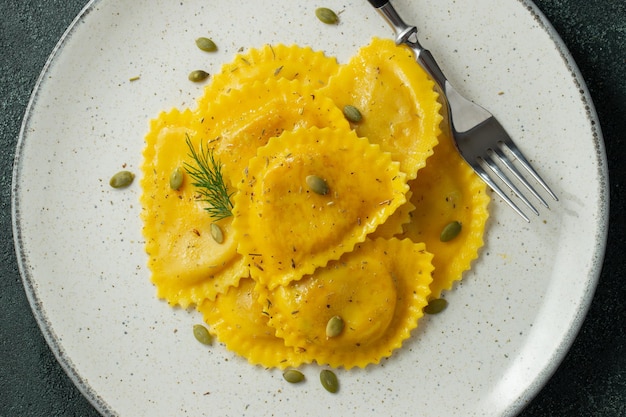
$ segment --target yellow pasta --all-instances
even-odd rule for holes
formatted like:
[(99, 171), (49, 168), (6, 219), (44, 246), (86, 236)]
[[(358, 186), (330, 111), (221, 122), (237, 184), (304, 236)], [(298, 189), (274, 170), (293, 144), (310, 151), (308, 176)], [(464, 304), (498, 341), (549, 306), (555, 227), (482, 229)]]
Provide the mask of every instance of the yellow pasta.
[[(365, 138), (358, 138), (353, 131), (345, 129), (323, 129), (311, 128), (284, 132), (281, 136), (270, 140), (267, 145), (259, 149), (256, 157), (250, 161), (246, 178), (239, 186), (233, 207), (235, 236), (239, 244), (238, 249), (250, 267), (250, 276), (271, 289), (298, 279), (353, 249), (354, 245), (362, 241), (406, 201), (405, 194), (408, 189), (404, 174), (399, 171), (397, 163), (392, 162), (388, 153), (383, 153), (377, 145), (370, 144)], [(327, 195), (319, 195), (308, 187), (306, 179), (311, 175), (324, 179), (330, 189)]]
[(397, 208), (395, 212), (371, 234), (368, 237), (372, 239), (379, 238), (384, 238), (389, 239), (403, 233), (403, 226), (411, 221), (411, 214), (415, 208), (415, 206), (410, 200), (413, 193), (409, 190), (406, 195), (407, 200), (404, 204)]
[(220, 245), (211, 237), (210, 228), (214, 221), (205, 210), (206, 204), (197, 200), (196, 191), (186, 176), (178, 192), (170, 188), (169, 177), (174, 169), (181, 168), (188, 159), (188, 149), (185, 141), (187, 136), (193, 137), (195, 133), (192, 127), (194, 114), (189, 110), (182, 112), (174, 110), (168, 113), (163, 113), (151, 123), (151, 129), (147, 136), (143, 157), (141, 185), (143, 189), (141, 200), (142, 207), (143, 233), (146, 239), (146, 250), (149, 256), (148, 265), (152, 273), (151, 278), (157, 289), (157, 296), (165, 299), (171, 304), (185, 307), (209, 299), (214, 299), (217, 294), (236, 284), (242, 276), (247, 276), (247, 270), (242, 257), (236, 253), (236, 243), (231, 228), (232, 219), (222, 219), (219, 223), (225, 234), (225, 241)]
[(281, 79), (296, 80), (313, 88), (318, 88), (327, 84), (329, 77), (337, 72), (339, 65), (334, 57), (327, 57), (322, 51), (314, 51), (310, 48), (296, 45), (288, 46), (279, 43), (278, 45), (265, 45), (258, 49), (252, 48), (245, 52), (237, 55), (233, 61), (222, 66), (221, 71), (214, 76), (206, 87), (203, 95), (198, 101), (198, 109), (202, 110), (220, 95), (245, 86), (259, 80)]
[[(408, 240), (379, 239), (366, 241), (356, 247), (354, 251), (346, 254), (338, 261), (331, 262), (324, 268), (317, 269), (314, 274), (285, 286), (280, 286), (271, 291), (261, 291), (261, 301), (266, 303), (270, 318), (269, 322), (276, 330), (276, 335), (284, 338), (286, 345), (301, 349), (319, 364), (345, 368), (362, 367), (379, 362), (381, 358), (390, 356), (393, 350), (398, 348), (417, 325), (430, 290), (432, 263), (432, 255), (427, 252), (423, 244), (416, 244)], [(340, 317), (345, 324), (342, 332), (337, 337), (327, 337), (326, 330), (327, 322), (334, 316)]]
[[(472, 261), (478, 257), (478, 250), (483, 246), (483, 236), (488, 215), (488, 204), (490, 200), (485, 183), (477, 176), (456, 150), (450, 137), (442, 135), (440, 142), (425, 168), (420, 171), (418, 178), (410, 182), (411, 189), (413, 193), (411, 200), (416, 208), (412, 213), (411, 222), (405, 225), (405, 236), (416, 242), (425, 242), (428, 250), (434, 255), (433, 262), (435, 268), (431, 289), (433, 298), (439, 297), (442, 291), (450, 289), (455, 281), (460, 280), (464, 271), (470, 269)], [(459, 221), (462, 226), (461, 232), (453, 241), (441, 242), (440, 235), (443, 228), (451, 221)]]
[(415, 61), (413, 53), (409, 48), (397, 45), (391, 40), (385, 40), (374, 38), (370, 44), (360, 49), (356, 55), (346, 64), (342, 65), (338, 73), (330, 79), (329, 86), (320, 90), (333, 99), (341, 109), (346, 105), (352, 105), (358, 108), (363, 116), (362, 121), (353, 125), (358, 134), (381, 146), (383, 150), (391, 153), (393, 160), (400, 162), (401, 170), (406, 173), (409, 180), (416, 178), (417, 171), (425, 165), (426, 160), (433, 152), (433, 148), (437, 143), (440, 131), (439, 124), (442, 119), (437, 93), (433, 90), (434, 85), (425, 72)]
[(204, 319), (218, 339), (229, 349), (244, 357), (252, 364), (284, 369), (289, 366), (294, 367), (310, 362), (302, 350), (285, 346), (283, 339), (275, 336), (275, 328), (268, 326), (268, 316), (264, 305), (259, 302), (259, 296), (255, 289), (256, 283), (250, 277), (241, 280), (237, 287), (231, 287), (227, 293), (218, 295), (215, 301), (205, 301), (197, 308), (203, 315)]
[[(239, 54), (209, 81), (194, 110), (164, 112), (151, 122), (143, 154), (141, 202), (149, 269), (159, 297), (184, 308), (195, 305), (210, 329), (226, 347), (256, 365), (283, 369), (313, 362), (348, 369), (376, 364), (399, 348), (417, 326), (424, 306), (458, 281), (478, 255), (488, 217), (487, 188), (458, 154), (450, 137), (440, 131), (440, 107), (433, 83), (415, 60), (412, 51), (389, 40), (374, 39), (344, 65), (308, 47), (268, 45)], [(217, 161), (232, 208), (232, 217), (213, 219), (189, 175), (185, 173), (182, 186), (174, 191), (168, 181), (173, 170), (197, 163), (186, 144), (210, 151)], [(452, 220), (462, 224), (460, 235), (448, 242), (440, 242), (441, 229)], [(345, 326), (338, 334), (328, 335), (325, 328), (332, 317), (340, 317)], [(358, 108), (363, 120), (348, 122), (342, 111), (347, 104)], [(210, 230), (217, 226), (224, 237), (216, 240)]]
[(329, 98), (316, 94), (315, 90), (298, 80), (276, 79), (270, 79), (243, 85), (240, 90), (234, 90), (227, 94), (223, 94), (199, 111), (197, 132), (198, 138), (208, 143), (214, 150), (222, 165), (222, 170), (225, 178), (229, 179), (231, 185), (234, 189), (242, 180), (244, 171), (250, 159), (255, 156), (258, 148), (265, 145), (271, 136), (279, 136), (283, 131), (315, 126), (348, 129), (349, 125), (342, 113)]

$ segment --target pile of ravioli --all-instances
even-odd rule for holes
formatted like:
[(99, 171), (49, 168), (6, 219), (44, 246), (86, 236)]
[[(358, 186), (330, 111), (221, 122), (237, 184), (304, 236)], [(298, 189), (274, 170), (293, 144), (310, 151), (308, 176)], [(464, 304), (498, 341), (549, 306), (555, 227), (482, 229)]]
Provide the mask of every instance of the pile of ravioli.
[[(441, 131), (441, 110), (434, 84), (415, 61), (412, 51), (389, 40), (374, 39), (345, 64), (305, 46), (270, 45), (240, 53), (208, 82), (196, 108), (164, 112), (151, 122), (143, 155), (141, 204), (148, 264), (158, 297), (179, 308), (196, 307), (220, 342), (253, 364), (284, 369), (314, 362), (334, 367), (365, 367), (391, 355), (411, 334), (430, 299), (437, 298), (467, 271), (482, 245), (489, 199), (485, 186), (459, 156), (449, 137)], [(212, 218), (188, 175), (178, 190), (170, 189), (169, 176), (174, 169), (192, 163), (186, 139), (197, 149), (209, 147), (221, 165), (223, 177), (232, 196), (232, 216), (218, 220)], [(452, 220), (462, 223), (462, 232), (450, 242), (440, 242), (440, 230)], [(307, 187), (306, 176), (320, 176), (328, 186), (327, 194), (318, 194)], [(335, 338), (325, 335), (328, 320), (339, 315), (346, 325)], [(360, 110), (363, 119), (357, 123), (348, 121), (341, 110), (348, 104)], [(224, 233), (219, 244), (210, 232), (214, 222)]]

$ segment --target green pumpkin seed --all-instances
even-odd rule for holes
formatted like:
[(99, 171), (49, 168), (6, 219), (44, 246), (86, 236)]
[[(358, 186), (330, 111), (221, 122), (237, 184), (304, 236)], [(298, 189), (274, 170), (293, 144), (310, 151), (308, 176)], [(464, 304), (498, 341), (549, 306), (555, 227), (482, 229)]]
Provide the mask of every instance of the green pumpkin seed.
[(196, 39), (196, 44), (198, 48), (204, 51), (209, 52), (214, 52), (217, 50), (217, 46), (214, 41), (208, 38), (205, 37), (201, 37)]
[(461, 223), (457, 221), (452, 221), (445, 226), (442, 230), (440, 236), (440, 241), (447, 242), (453, 239), (458, 236), (461, 231), (462, 227)]
[(181, 188), (183, 181), (184, 177), (184, 173), (181, 167), (177, 167), (171, 172), (169, 180), (170, 184), (170, 188), (173, 190), (178, 190)]
[(207, 78), (209, 77), (209, 73), (203, 70), (196, 70), (194, 71), (193, 71), (189, 74), (188, 79), (193, 82), (199, 82), (203, 81)]
[(354, 106), (350, 105), (346, 105), (343, 109), (343, 113), (347, 120), (353, 123), (359, 123), (362, 119), (362, 115), (360, 111)]
[(320, 373), (320, 381), (322, 385), (328, 392), (335, 393), (339, 390), (339, 383), (336, 375), (330, 370), (322, 370)]
[(429, 301), (428, 305), (424, 307), (423, 311), (427, 314), (437, 314), (445, 310), (448, 304), (447, 300), (440, 298), (438, 299), (433, 299)]
[(219, 244), (223, 243), (224, 239), (224, 235), (222, 230), (219, 225), (215, 224), (217, 223), (212, 223), (211, 226), (211, 235), (215, 241)]
[(124, 170), (119, 172), (112, 176), (109, 182), (110, 186), (114, 188), (124, 188), (130, 186), (136, 176), (133, 173), (129, 171)]
[(297, 370), (292, 369), (288, 370), (287, 370), (283, 373), (283, 377), (287, 382), (292, 383), (297, 383), (302, 382), (305, 378), (303, 373)]
[(193, 326), (193, 334), (197, 341), (205, 345), (211, 345), (212, 343), (212, 337), (209, 332), (207, 328), (205, 326), (198, 324), (197, 324)]
[(338, 23), (338, 17), (336, 13), (332, 10), (328, 8), (322, 7), (316, 9), (315, 13), (318, 19), (322, 22), (326, 24), (334, 24)]
[(321, 195), (325, 195), (329, 193), (329, 188), (325, 180), (318, 176), (314, 175), (308, 175), (305, 180), (308, 186), (311, 190), (317, 194)]
[(326, 328), (326, 333), (327, 337), (332, 338), (330, 337), (335, 337), (341, 334), (344, 328), (344, 323), (343, 319), (339, 316), (333, 316), (328, 322)]

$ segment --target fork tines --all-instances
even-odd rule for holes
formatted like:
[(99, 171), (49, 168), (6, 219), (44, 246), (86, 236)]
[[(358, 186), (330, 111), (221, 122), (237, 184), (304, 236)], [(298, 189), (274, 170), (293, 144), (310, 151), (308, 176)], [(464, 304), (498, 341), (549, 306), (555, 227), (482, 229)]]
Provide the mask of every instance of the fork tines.
[(539, 212), (535, 207), (503, 170), (495, 161), (498, 161), (512, 174), (514, 178), (526, 188), (544, 207), (549, 208), (549, 206), (545, 199), (541, 196), (513, 163), (505, 152), (508, 152), (515, 157), (519, 164), (556, 202), (559, 199), (546, 183), (536, 171), (510, 137), (506, 136), (497, 141), (497, 145), (488, 149), (488, 154), (479, 157), (481, 164), (478, 166), (474, 165), (474, 170), (493, 190), (499, 196), (515, 211), (528, 222), (531, 221), (524, 213), (511, 199), (493, 179), (489, 174), (486, 169), (487, 168), (503, 183), (512, 190), (516, 197), (523, 201), (526, 206), (535, 214), (539, 216)]

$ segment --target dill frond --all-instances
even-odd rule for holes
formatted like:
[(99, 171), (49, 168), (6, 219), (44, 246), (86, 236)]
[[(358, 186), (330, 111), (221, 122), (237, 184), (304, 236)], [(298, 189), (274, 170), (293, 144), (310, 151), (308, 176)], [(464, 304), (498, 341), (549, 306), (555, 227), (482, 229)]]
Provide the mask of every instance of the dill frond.
[(233, 194), (229, 192), (221, 172), (221, 163), (215, 159), (212, 149), (204, 149), (201, 142), (197, 152), (188, 135), (186, 135), (186, 142), (190, 152), (189, 155), (195, 162), (195, 166), (185, 162), (185, 169), (192, 179), (192, 183), (198, 190), (201, 196), (201, 200), (209, 204), (205, 209), (216, 221), (231, 216), (233, 206), (231, 199)]

